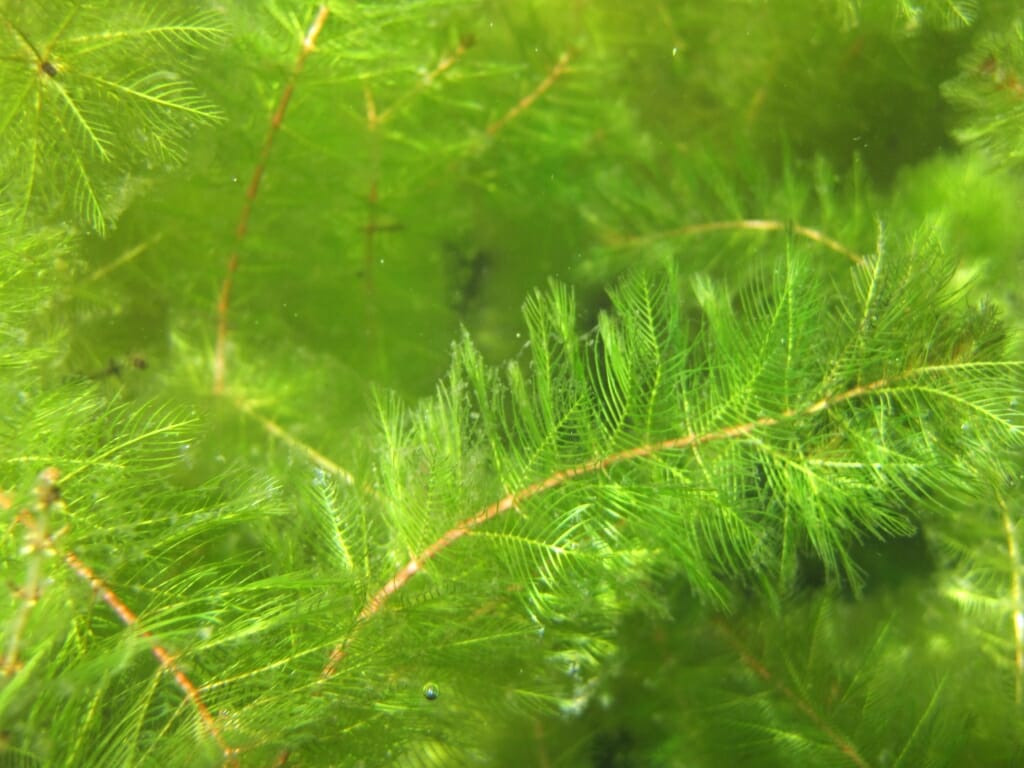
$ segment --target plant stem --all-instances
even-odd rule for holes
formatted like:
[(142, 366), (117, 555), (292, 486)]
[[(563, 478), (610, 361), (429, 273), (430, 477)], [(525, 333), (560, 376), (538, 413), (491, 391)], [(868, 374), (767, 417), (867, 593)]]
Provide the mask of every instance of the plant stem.
[(328, 5), (321, 5), (303, 40), (301, 49), (275, 109), (255, 167), (245, 193), (245, 198), (235, 231), (235, 247), (229, 258), (218, 302), (218, 328), (214, 364), (213, 392), (220, 395), (224, 390), (226, 375), (226, 351), (228, 327), (228, 314), (234, 279), (238, 266), (241, 246), (246, 236), (252, 211), (274, 142), (283, 122), (298, 79), (330, 13)]
[[(508, 495), (455, 525), (408, 562), (382, 587), (367, 602), (358, 615), (359, 622), (367, 620), (379, 611), (393, 594), (405, 585), (429, 561), (452, 544), (478, 527), (512, 509), (534, 496), (563, 485), (571, 480), (607, 469), (614, 465), (636, 459), (648, 457), (667, 451), (691, 449), (706, 443), (748, 436), (759, 428), (775, 426), (789, 419), (816, 414), (843, 402), (881, 391), (892, 384), (895, 379), (883, 378), (868, 384), (855, 387), (837, 395), (821, 399), (802, 409), (789, 409), (774, 417), (765, 417), (701, 434), (693, 433), (635, 447), (555, 472), (547, 477)], [(330, 678), (345, 655), (345, 644), (340, 644), (333, 649), (328, 662), (321, 673), (321, 679)], [(908, 378), (919, 371), (908, 371), (898, 378)]]

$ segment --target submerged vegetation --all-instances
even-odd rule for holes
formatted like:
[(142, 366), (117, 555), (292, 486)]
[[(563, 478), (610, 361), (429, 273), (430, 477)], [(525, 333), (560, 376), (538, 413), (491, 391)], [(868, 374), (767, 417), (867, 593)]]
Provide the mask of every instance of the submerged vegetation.
[(0, 2), (0, 504), (6, 596), (0, 618), (0, 752), (17, 766), (789, 766), (1010, 766), (1024, 760), (1024, 557), (1021, 553), (1022, 403), (1024, 16), (1008, 2), (586, 2), (459, 0), (353, 2)]

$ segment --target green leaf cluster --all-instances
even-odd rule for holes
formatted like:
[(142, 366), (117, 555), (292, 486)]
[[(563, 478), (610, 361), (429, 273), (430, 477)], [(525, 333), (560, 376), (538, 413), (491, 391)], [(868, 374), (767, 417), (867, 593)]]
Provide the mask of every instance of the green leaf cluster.
[(22, 218), (39, 209), (70, 218), (102, 234), (108, 223), (122, 211), (149, 171), (169, 169), (183, 161), (184, 144), (192, 127), (220, 119), (220, 112), (186, 80), (192, 50), (223, 40), (224, 30), (219, 17), (210, 11), (182, 12), (171, 3), (159, 10), (125, 5), (117, 10), (117, 26), (110, 26), (109, 7), (95, 3), (68, 3), (65, 8), (4, 3), (0, 63), (0, 86), (6, 98), (0, 117), (0, 136), (9, 149), (0, 160), (6, 195)]

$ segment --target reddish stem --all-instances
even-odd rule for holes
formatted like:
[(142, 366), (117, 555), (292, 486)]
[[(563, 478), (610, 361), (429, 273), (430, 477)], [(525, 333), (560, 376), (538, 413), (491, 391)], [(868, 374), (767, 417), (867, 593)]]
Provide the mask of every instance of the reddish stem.
[[(880, 379), (869, 384), (858, 386), (830, 398), (823, 398), (801, 409), (788, 409), (778, 416), (767, 417), (701, 434), (693, 433), (635, 447), (558, 471), (541, 480), (508, 495), (455, 525), (407, 563), (367, 601), (358, 616), (359, 623), (369, 619), (381, 609), (388, 599), (418, 573), (426, 563), (456, 541), (483, 524), (518, 506), (530, 498), (562, 485), (573, 479), (607, 469), (612, 466), (630, 460), (652, 456), (665, 451), (690, 449), (706, 443), (746, 436), (760, 428), (773, 426), (795, 417), (813, 415), (843, 402), (874, 392), (890, 385), (891, 379)], [(339, 644), (333, 649), (328, 662), (321, 673), (321, 680), (333, 676), (339, 662), (345, 657), (345, 644)]]
[(416, 86), (397, 98), (391, 105), (382, 111), (378, 110), (372, 89), (368, 85), (364, 89), (364, 95), (367, 129), (371, 137), (371, 150), (369, 160), (371, 179), (367, 196), (367, 220), (364, 228), (364, 255), (363, 278), (366, 290), (366, 331), (372, 347), (376, 347), (377, 325), (374, 296), (375, 290), (374, 276), (377, 262), (376, 241), (378, 233), (399, 231), (402, 226), (395, 222), (383, 222), (379, 221), (380, 146), (377, 131), (387, 121), (396, 114), (398, 108), (430, 86), (457, 64), (473, 44), (474, 40), (470, 35), (462, 39), (453, 53), (443, 57), (433, 69)]
[(238, 266), (240, 249), (247, 233), (252, 211), (274, 142), (280, 130), (298, 79), (310, 54), (314, 51), (316, 42), (330, 13), (328, 5), (321, 5), (303, 40), (301, 49), (275, 109), (255, 167), (245, 193), (245, 198), (235, 232), (235, 247), (229, 258), (218, 302), (218, 329), (214, 363), (214, 391), (217, 395), (223, 392), (226, 376), (226, 349), (228, 329), (228, 314), (234, 279)]
[[(151, 651), (163, 669), (171, 674), (179, 687), (194, 706), (205, 726), (216, 742), (225, 758), (232, 761), (237, 753), (225, 740), (218, 724), (202, 698), (198, 688), (190, 679), (169, 651), (157, 642), (151, 633), (140, 629), (140, 635), (150, 642)], [(68, 550), (61, 554), (67, 566), (78, 576), (90, 585), (93, 590), (113, 611), (125, 626), (134, 626), (138, 624), (138, 617), (101, 578), (72, 551)], [(31, 512), (25, 508), (17, 515), (16, 520), (39, 536), (49, 550), (57, 551), (53, 537), (40, 530)]]

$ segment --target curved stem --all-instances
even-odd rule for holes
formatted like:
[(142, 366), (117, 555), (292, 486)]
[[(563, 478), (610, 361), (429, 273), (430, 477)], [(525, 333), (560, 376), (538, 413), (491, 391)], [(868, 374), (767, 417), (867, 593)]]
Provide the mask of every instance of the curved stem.
[[(544, 492), (561, 486), (574, 479), (608, 469), (614, 465), (668, 451), (689, 450), (706, 443), (743, 437), (761, 428), (774, 426), (789, 419), (816, 414), (846, 401), (880, 391), (892, 384), (893, 379), (883, 378), (868, 384), (857, 386), (837, 395), (819, 400), (801, 409), (789, 409), (774, 417), (766, 417), (700, 434), (692, 433), (638, 446), (555, 472), (545, 478), (509, 494), (458, 523), (406, 563), (387, 583), (371, 596), (357, 616), (360, 623), (370, 618), (429, 561), (452, 544), (483, 524), (517, 507), (527, 500)], [(321, 679), (330, 678), (345, 655), (345, 644), (340, 644), (333, 649), (328, 662), (321, 672)], [(910, 376), (915, 372), (907, 372), (904, 377)]]

